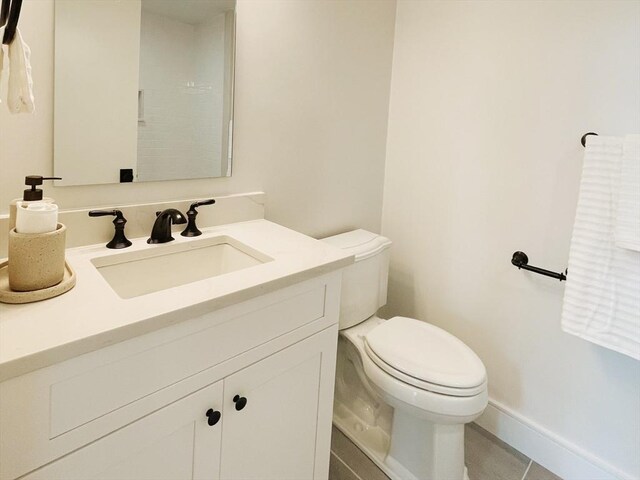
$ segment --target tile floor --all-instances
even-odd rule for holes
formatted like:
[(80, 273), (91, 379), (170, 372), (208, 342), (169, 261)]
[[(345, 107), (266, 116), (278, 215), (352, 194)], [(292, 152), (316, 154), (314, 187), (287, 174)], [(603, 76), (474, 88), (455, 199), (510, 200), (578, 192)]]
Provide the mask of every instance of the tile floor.
[[(466, 426), (465, 437), (465, 458), (469, 473), (470, 480), (562, 480), (474, 423)], [(332, 449), (329, 480), (388, 480), (387, 476), (346, 437), (334, 426), (332, 438)]]

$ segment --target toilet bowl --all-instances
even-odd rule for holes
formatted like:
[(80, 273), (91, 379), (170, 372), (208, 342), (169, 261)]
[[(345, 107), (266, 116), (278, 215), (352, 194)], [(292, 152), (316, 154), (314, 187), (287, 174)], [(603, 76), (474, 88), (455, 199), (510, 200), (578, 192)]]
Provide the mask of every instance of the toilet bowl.
[(393, 480), (462, 480), (466, 478), (464, 462), (464, 424), (472, 421), (484, 411), (488, 401), (486, 370), (480, 359), (468, 346), (451, 334), (435, 326), (415, 319), (400, 317), (383, 320), (374, 314), (386, 301), (386, 295), (390, 240), (362, 229), (328, 238), (323, 240), (354, 254), (356, 262), (344, 271), (342, 292), (334, 416), (334, 424), (350, 438)]

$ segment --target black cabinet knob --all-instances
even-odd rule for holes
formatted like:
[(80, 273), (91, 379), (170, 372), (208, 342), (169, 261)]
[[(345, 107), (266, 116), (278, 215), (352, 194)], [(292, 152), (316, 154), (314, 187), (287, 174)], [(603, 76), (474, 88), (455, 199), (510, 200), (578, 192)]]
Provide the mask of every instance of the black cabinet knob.
[(221, 412), (219, 411), (214, 411), (213, 409), (209, 409), (208, 411), (207, 409), (206, 415), (208, 419), (207, 421), (209, 426), (213, 426), (217, 424), (219, 421), (221, 417)]
[(247, 399), (246, 397), (242, 397), (238, 395), (233, 396), (233, 401), (235, 404), (235, 409), (238, 411), (242, 410), (246, 405), (247, 403)]

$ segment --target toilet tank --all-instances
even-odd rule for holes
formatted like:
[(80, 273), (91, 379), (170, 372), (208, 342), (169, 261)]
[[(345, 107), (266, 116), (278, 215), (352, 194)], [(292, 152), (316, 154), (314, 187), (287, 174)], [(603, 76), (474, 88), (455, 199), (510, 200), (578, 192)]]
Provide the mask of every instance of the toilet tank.
[(385, 237), (360, 229), (322, 239), (322, 241), (355, 255), (355, 263), (345, 268), (343, 272), (339, 328), (345, 329), (360, 323), (375, 314), (379, 308), (386, 304), (387, 298), (388, 273), (391, 241)]

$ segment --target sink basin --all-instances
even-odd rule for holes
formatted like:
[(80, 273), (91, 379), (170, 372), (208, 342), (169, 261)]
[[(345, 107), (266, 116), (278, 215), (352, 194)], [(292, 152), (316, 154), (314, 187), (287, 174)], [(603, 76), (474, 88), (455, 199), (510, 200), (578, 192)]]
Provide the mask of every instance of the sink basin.
[(228, 236), (217, 236), (193, 241), (152, 246), (139, 251), (119, 253), (92, 259), (91, 262), (106, 281), (121, 298), (127, 299), (171, 288), (263, 264), (274, 259)]

